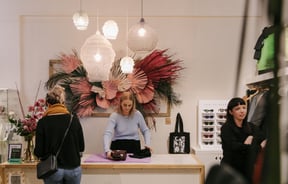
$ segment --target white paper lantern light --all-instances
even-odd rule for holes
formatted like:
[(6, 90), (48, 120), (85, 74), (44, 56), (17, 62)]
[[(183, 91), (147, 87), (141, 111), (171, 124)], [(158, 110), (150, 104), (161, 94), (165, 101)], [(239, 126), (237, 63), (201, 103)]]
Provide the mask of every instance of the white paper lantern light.
[(140, 22), (130, 28), (128, 34), (128, 48), (135, 52), (149, 52), (156, 48), (158, 42), (158, 38), (156, 33), (153, 28), (150, 27), (144, 20), (144, 18), (141, 18)]
[(104, 81), (109, 79), (109, 73), (115, 58), (115, 52), (112, 47), (112, 45), (103, 35), (102, 36), (98, 30), (96, 33), (88, 38), (87, 38), (85, 42), (81, 48), (80, 57), (84, 67), (86, 69), (88, 76), (87, 76), (89, 81), (92, 82), (97, 82)]
[(73, 22), (75, 26), (78, 30), (86, 30), (88, 26), (89, 22), (89, 18), (87, 13), (82, 11), (78, 11), (80, 12), (76, 12), (73, 16)]
[(110, 39), (115, 40), (117, 37), (119, 30), (118, 26), (116, 22), (112, 20), (109, 20), (105, 22), (102, 28), (102, 31), (104, 35), (107, 39)]
[(131, 57), (127, 56), (126, 56), (122, 58), (120, 62), (121, 71), (124, 73), (132, 73), (133, 71), (134, 65), (134, 61)]

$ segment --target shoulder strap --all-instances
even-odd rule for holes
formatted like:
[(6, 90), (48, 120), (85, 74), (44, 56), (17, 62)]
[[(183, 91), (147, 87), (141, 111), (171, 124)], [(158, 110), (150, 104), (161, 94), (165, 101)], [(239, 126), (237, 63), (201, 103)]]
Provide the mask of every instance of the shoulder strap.
[(66, 136), (70, 128), (72, 123), (73, 116), (71, 113), (70, 121), (68, 126), (62, 139), (62, 141), (59, 148), (58, 147), (58, 151), (56, 153), (56, 157), (58, 157), (58, 155), (62, 147)]

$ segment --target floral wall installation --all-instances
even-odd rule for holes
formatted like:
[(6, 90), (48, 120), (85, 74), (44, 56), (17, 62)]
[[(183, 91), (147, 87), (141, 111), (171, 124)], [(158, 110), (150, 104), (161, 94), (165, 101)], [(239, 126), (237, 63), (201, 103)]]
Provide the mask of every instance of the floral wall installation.
[(72, 54), (61, 53), (59, 57), (60, 59), (60, 70), (53, 74), (46, 83), (46, 87), (49, 89), (58, 84), (66, 89), (67, 99), (67, 105), (70, 111), (77, 113), (79, 117), (91, 116), (96, 108), (106, 109), (116, 107), (122, 92), (126, 91), (130, 91), (134, 94), (137, 101), (137, 109), (141, 111), (143, 114), (149, 127), (155, 127), (155, 120), (152, 116), (160, 112), (161, 100), (164, 100), (169, 106), (178, 105), (182, 102), (174, 91), (172, 86), (179, 77), (179, 73), (183, 68), (179, 59), (173, 60), (171, 56), (166, 55), (167, 49), (164, 50), (155, 50), (150, 54), (143, 58), (135, 59), (135, 63), (133, 73), (129, 74), (125, 74), (121, 72), (120, 61), (115, 61), (110, 71), (109, 80), (98, 82), (89, 82), (85, 68), (84, 68), (76, 50), (73, 50)]

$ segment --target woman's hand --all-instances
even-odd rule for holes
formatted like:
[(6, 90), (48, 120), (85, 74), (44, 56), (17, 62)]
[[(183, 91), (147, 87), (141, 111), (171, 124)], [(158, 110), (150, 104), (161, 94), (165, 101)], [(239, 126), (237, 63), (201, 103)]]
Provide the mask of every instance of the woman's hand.
[(109, 151), (104, 154), (106, 154), (106, 158), (111, 159), (113, 159), (111, 153), (113, 152)]
[(249, 135), (251, 136), (248, 136), (244, 142), (244, 144), (248, 145), (252, 144), (253, 138), (253, 136)]
[(145, 149), (148, 149), (152, 154), (152, 148), (151, 148), (147, 146), (145, 146)]

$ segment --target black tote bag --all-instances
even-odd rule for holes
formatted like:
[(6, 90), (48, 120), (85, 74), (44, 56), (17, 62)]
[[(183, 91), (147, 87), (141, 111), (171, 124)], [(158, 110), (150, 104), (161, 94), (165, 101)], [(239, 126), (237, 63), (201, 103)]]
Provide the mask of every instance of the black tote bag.
[(190, 153), (190, 133), (188, 132), (184, 132), (183, 127), (183, 121), (181, 116), (180, 113), (177, 113), (176, 120), (175, 128), (174, 132), (171, 132), (169, 136), (169, 153), (172, 154), (183, 154)]

